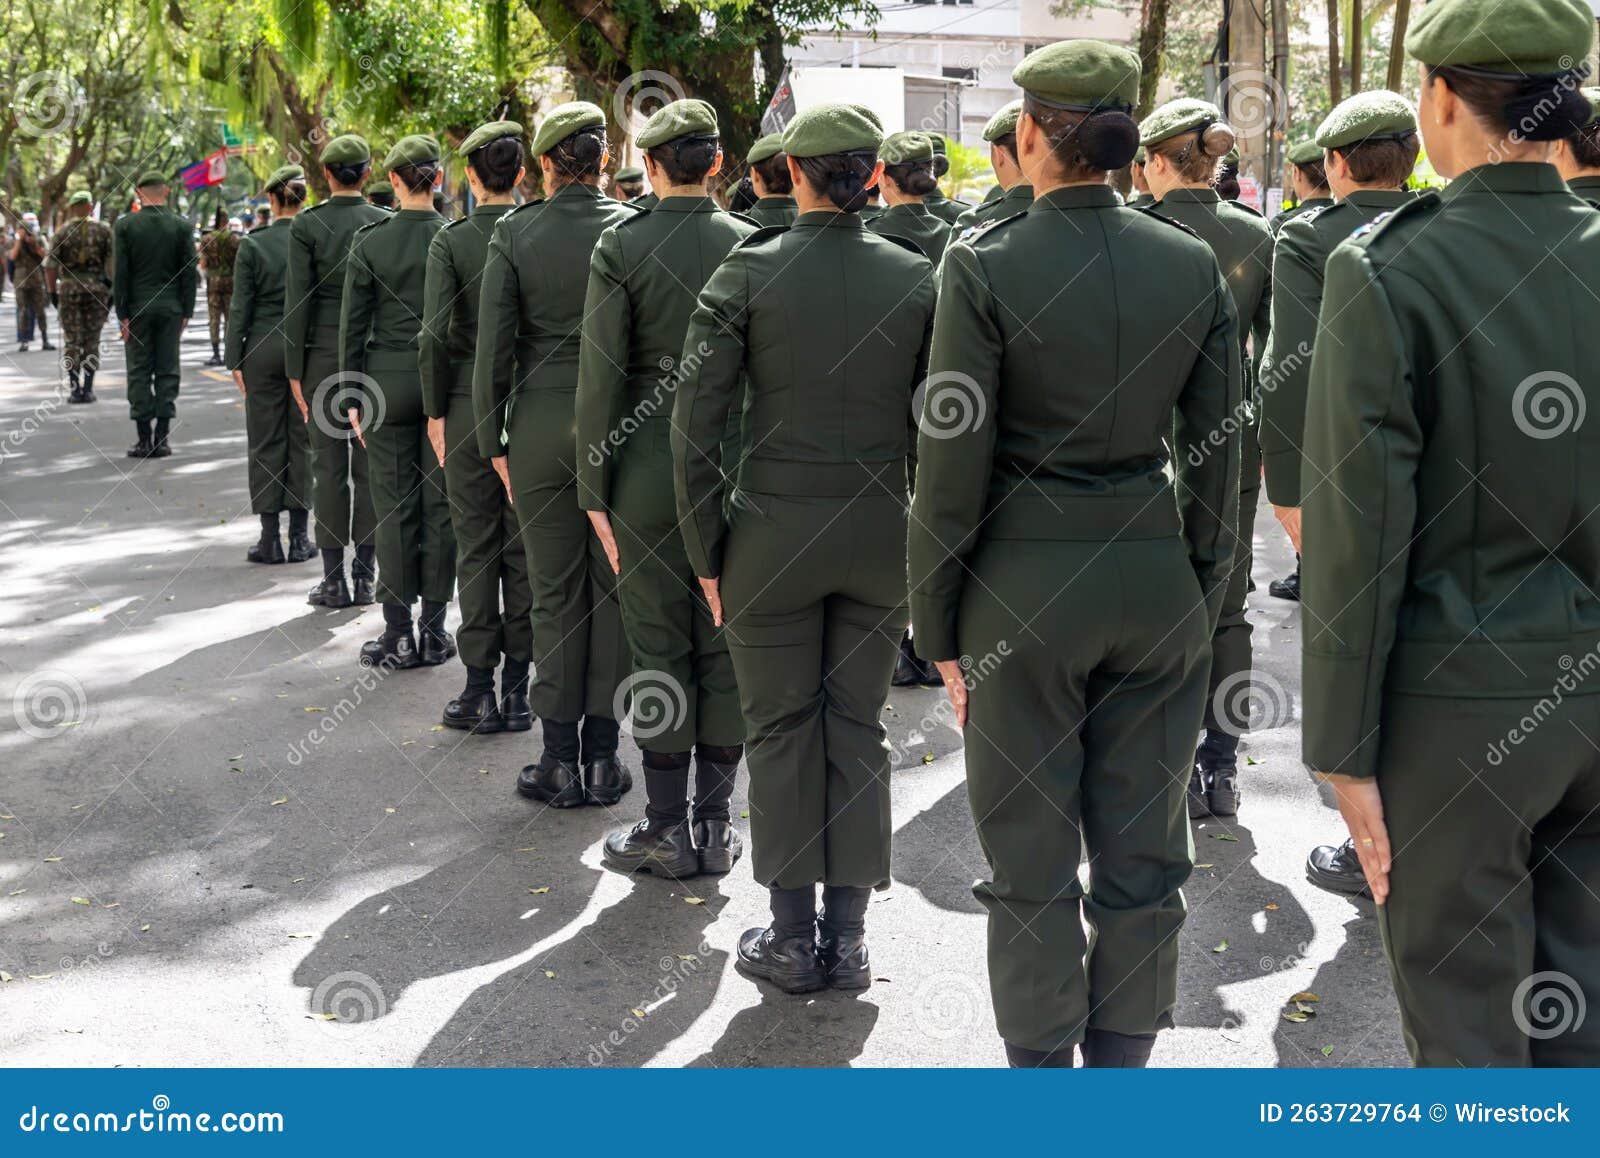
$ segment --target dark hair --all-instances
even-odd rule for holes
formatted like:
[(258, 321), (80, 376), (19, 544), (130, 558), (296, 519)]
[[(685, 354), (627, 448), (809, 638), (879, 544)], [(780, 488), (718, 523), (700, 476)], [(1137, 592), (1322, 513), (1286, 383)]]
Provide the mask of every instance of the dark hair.
[(1577, 164), (1586, 169), (1600, 168), (1600, 122), (1585, 125), (1568, 138), (1569, 147)]
[(1014, 165), (1018, 162), (1017, 140), (1015, 131), (1001, 135), (989, 143), (1003, 150), (1010, 158)]
[(370, 160), (361, 162), (329, 164), (325, 166), (333, 181), (343, 187), (356, 187), (362, 184), (370, 168)]
[(871, 179), (877, 160), (876, 149), (860, 150), (795, 159), (813, 193), (826, 197), (841, 210), (852, 213), (859, 212), (868, 202), (867, 182)]
[(903, 162), (886, 166), (884, 172), (902, 193), (912, 196), (924, 196), (937, 188), (937, 180), (934, 174), (935, 167), (934, 160), (928, 160)]
[(1498, 74), (1457, 66), (1431, 67), (1428, 77), (1442, 81), (1480, 121), (1521, 141), (1546, 142), (1567, 138), (1587, 123), (1592, 115), (1591, 106), (1578, 87), (1589, 73), (1586, 64), (1564, 72), (1523, 77)]
[(397, 182), (412, 193), (422, 193), (432, 188), (440, 171), (438, 161), (422, 163), (409, 163), (400, 165), (391, 170)]
[(1173, 165), (1182, 181), (1189, 183), (1209, 182), (1213, 179), (1217, 159), (1226, 155), (1234, 146), (1236, 138), (1232, 128), (1223, 122), (1213, 122), (1147, 147), (1147, 154), (1160, 154)]
[(1421, 147), (1419, 135), (1413, 132), (1399, 138), (1370, 139), (1336, 150), (1348, 164), (1352, 180), (1363, 185), (1378, 185), (1384, 188), (1402, 189), (1414, 170)]
[(932, 172), (936, 178), (944, 176), (950, 170), (950, 161), (943, 151), (935, 151), (932, 161)]
[(1024, 111), (1039, 127), (1048, 142), (1052, 156), (1061, 168), (1061, 174), (1069, 181), (1087, 180), (1129, 166), (1139, 148), (1139, 127), (1129, 113), (1119, 108), (1086, 113), (1081, 111), (1048, 106), (1028, 94), (1024, 99)]
[(759, 201), (748, 175), (739, 180), (733, 187), (728, 197), (727, 208), (735, 212), (741, 212), (754, 206)]
[(876, 182), (866, 188), (864, 192), (869, 202), (880, 198), (881, 190)]
[(229, 214), (225, 208), (219, 206), (214, 213), (213, 229), (220, 229), (226, 227), (229, 222)]
[(598, 179), (601, 169), (601, 163), (607, 149), (607, 136), (603, 126), (597, 126), (572, 133), (545, 153), (556, 170), (556, 186), (576, 182), (591, 182)]
[(307, 185), (303, 179), (293, 179), (282, 184), (269, 191), (269, 197), (275, 199), (286, 208), (290, 208), (302, 205), (307, 197)]
[(764, 186), (769, 194), (784, 195), (792, 193), (793, 183), (788, 170), (786, 154), (780, 152), (764, 160), (753, 164), (751, 168), (760, 175)]
[(720, 143), (716, 136), (684, 136), (646, 149), (647, 156), (663, 169), (667, 184), (678, 186), (697, 184), (705, 179), (718, 155)]
[(468, 161), (473, 172), (477, 175), (487, 191), (493, 194), (500, 194), (510, 191), (515, 183), (519, 171), (525, 166), (525, 156), (523, 143), (518, 137), (500, 137), (480, 147), (469, 154)]
[(1293, 165), (1307, 181), (1317, 190), (1329, 190), (1330, 186), (1327, 178), (1325, 162), (1323, 159)]
[(375, 189), (367, 192), (367, 198), (371, 203), (381, 207), (392, 208), (396, 205), (396, 198), (392, 189)]
[(1217, 164), (1212, 179), (1212, 185), (1222, 200), (1237, 201), (1242, 193), (1238, 177), (1240, 167), (1238, 162), (1223, 160)]

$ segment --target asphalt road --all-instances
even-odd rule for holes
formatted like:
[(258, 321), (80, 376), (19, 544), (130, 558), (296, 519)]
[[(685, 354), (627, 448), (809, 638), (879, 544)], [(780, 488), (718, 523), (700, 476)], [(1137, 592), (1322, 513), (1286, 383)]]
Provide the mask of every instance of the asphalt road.
[[(876, 982), (863, 996), (784, 997), (735, 973), (729, 955), (743, 929), (764, 922), (764, 895), (741, 863), (730, 877), (678, 883), (621, 878), (598, 867), (599, 839), (643, 809), (638, 787), (613, 810), (548, 811), (513, 794), (515, 771), (537, 755), (530, 735), (469, 738), (435, 726), (464, 675), (458, 666), (365, 677), (355, 652), (382, 624), (377, 608), (324, 611), (303, 602), (318, 565), (251, 567), (243, 557), (257, 530), (248, 509), (242, 405), (229, 379), (201, 365), (209, 351), (200, 317), (184, 340), (184, 382), (173, 458), (139, 462), (122, 457), (131, 435), (114, 341), (93, 407), (63, 405), (54, 354), (0, 354), (0, 963), (0, 1063), (15, 1065), (1003, 1065), (988, 1000), (982, 914), (968, 887), (984, 870), (966, 805), (961, 739), (941, 711), (942, 691), (895, 691), (883, 716), (895, 748), (895, 886), (876, 896), (868, 914)], [(1171, 1066), (1368, 1066), (1406, 1063), (1371, 906), (1319, 893), (1302, 879), (1304, 853), (1342, 830), (1297, 760), (1298, 609), (1265, 594), (1291, 558), (1269, 515), (1257, 526), (1255, 645), (1275, 706), (1246, 744), (1245, 802), (1237, 823), (1197, 825), (1176, 1028), (1160, 1037), (1154, 1063)], [(1317, 1016), (1297, 1025), (1281, 1017), (1294, 993), (1318, 994)]]

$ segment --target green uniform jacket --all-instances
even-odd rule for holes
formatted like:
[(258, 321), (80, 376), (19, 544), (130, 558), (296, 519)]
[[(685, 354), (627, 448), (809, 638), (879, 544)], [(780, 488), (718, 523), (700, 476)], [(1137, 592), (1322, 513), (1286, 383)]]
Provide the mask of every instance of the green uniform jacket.
[(514, 396), (523, 390), (576, 389), (585, 292), (592, 253), (599, 236), (611, 226), (635, 216), (640, 210), (605, 197), (593, 186), (568, 183), (548, 198), (527, 203), (499, 219), (492, 233), (480, 291), (479, 325), (472, 391), (480, 452), (488, 459), (505, 455), (503, 436)]
[(150, 319), (193, 316), (198, 279), (192, 231), (188, 223), (162, 206), (146, 206), (138, 212), (125, 213), (118, 218), (113, 228), (114, 273), (113, 278), (114, 305), (119, 318), (125, 322), (137, 315)]
[[(1314, 771), (1375, 775), (1386, 692), (1474, 699), (1546, 696), (1575, 659), (1600, 648), (1600, 600), (1593, 588), (1600, 566), (1600, 423), (1584, 416), (1595, 390), (1593, 339), (1600, 310), (1584, 287), (1600, 286), (1600, 216), (1545, 164), (1503, 163), (1467, 171), (1439, 195), (1426, 194), (1336, 247), (1329, 261), (1306, 419), (1303, 569), (1303, 759)], [(1440, 765), (1436, 775), (1466, 778), (1466, 770)], [(1588, 680), (1577, 692), (1600, 694), (1600, 681)]]
[(1600, 175), (1575, 177), (1567, 182), (1569, 188), (1577, 195), (1600, 207)]
[(797, 203), (791, 195), (770, 195), (757, 200), (754, 205), (745, 211), (744, 215), (760, 227), (779, 226), (786, 226), (792, 223), (798, 214)]
[(420, 341), (420, 364), (424, 410), (429, 418), (445, 418), (452, 395), (471, 395), (472, 369), (476, 350), (481, 281), (494, 224), (512, 208), (506, 205), (479, 205), (466, 217), (450, 223), (433, 237), (427, 257), (423, 323)]
[(592, 255), (583, 326), (578, 393), (576, 402), (578, 503), (584, 510), (609, 511), (616, 447), (609, 444), (614, 432), (625, 433), (625, 423), (670, 419), (686, 331), (700, 290), (736, 244), (755, 230), (745, 219), (720, 210), (710, 197), (667, 197), (652, 210), (616, 224), (602, 233)]
[[(1233, 551), (1239, 457), (1237, 437), (1221, 434), (1242, 390), (1236, 311), (1213, 253), (1186, 231), (1121, 206), (1108, 185), (1056, 189), (1035, 201), (1028, 213), (991, 224), (950, 245), (942, 272), (919, 467), (936, 481), (915, 494), (909, 546), (912, 615), (918, 655), (936, 661), (959, 656), (958, 623), (969, 558), (983, 534), (1010, 525), (1026, 531), (1019, 537), (1113, 537), (1135, 518), (1163, 518), (1161, 503), (1174, 504), (1212, 627), (1219, 618)], [(943, 428), (953, 401), (964, 407), (954, 430)], [(940, 399), (933, 392), (941, 381), (964, 394)], [(1170, 460), (1178, 482), (1174, 489), (1163, 470)], [(1183, 353), (1189, 354), (1180, 374), (1172, 368)]]
[(75, 218), (67, 223), (52, 239), (45, 267), (57, 270), (57, 289), (65, 296), (74, 293), (92, 294), (98, 297), (105, 296), (113, 278), (113, 241), (111, 228), (103, 223), (87, 218)]
[(1302, 446), (1306, 399), (1322, 301), (1324, 269), (1331, 250), (1368, 221), (1415, 198), (1408, 191), (1357, 191), (1342, 201), (1296, 214), (1279, 230), (1274, 252), (1271, 298), (1271, 335), (1262, 359), (1259, 389), (1260, 407), (1260, 436), (1268, 500), (1278, 507), (1299, 507), (1301, 500)]
[(899, 237), (911, 242), (937, 267), (951, 235), (951, 225), (944, 219), (935, 215), (926, 204), (904, 203), (891, 206), (867, 224), (868, 230), (881, 235)]
[(336, 345), (345, 276), (345, 261), (354, 233), (366, 224), (385, 219), (391, 212), (371, 204), (359, 193), (335, 196), (296, 215), (291, 225), (284, 324), (287, 377), (298, 380), (304, 377), (306, 350), (316, 329), (325, 329), (327, 343)]
[[(935, 293), (931, 264), (906, 242), (870, 233), (856, 214), (816, 211), (800, 215), (789, 229), (761, 229), (741, 243), (717, 269), (701, 293), (683, 347), (684, 378), (674, 404), (672, 438), (677, 503), (690, 562), (700, 578), (719, 578), (727, 529), (721, 445), (728, 417), (748, 371), (749, 391), (743, 433), (748, 451), (739, 471), (799, 469), (814, 487), (827, 478), (829, 466), (843, 466), (854, 481), (875, 464), (891, 463), (915, 453), (911, 393), (925, 376)], [(904, 392), (885, 390), (885, 383), (905, 383)]]
[(1332, 197), (1319, 197), (1309, 199), (1275, 215), (1269, 221), (1269, 229), (1276, 236), (1285, 224), (1307, 213), (1327, 208), (1336, 203)]
[[(340, 320), (340, 367), (348, 373), (366, 376), (374, 381), (353, 380), (350, 385), (364, 392), (363, 412), (376, 405), (379, 418), (398, 423), (418, 422), (423, 416), (419, 348), (428, 253), (434, 236), (446, 226), (444, 218), (430, 209), (400, 209), (358, 230), (349, 246)], [(381, 398), (370, 397), (375, 382), (383, 393)]]
[(284, 313), (287, 266), (293, 218), (279, 218), (266, 228), (255, 231), (243, 238), (238, 249), (234, 274), (235, 282), (226, 331), (225, 358), (229, 370), (240, 370), (252, 335), (258, 342), (266, 334), (281, 328)]
[(1034, 199), (1033, 186), (1025, 182), (1019, 182), (1009, 190), (1004, 191), (1002, 195), (965, 211), (957, 218), (951, 228), (953, 238), (959, 236), (965, 229), (1026, 211)]
[(653, 208), (660, 200), (659, 196), (652, 192), (645, 194), (626, 203), (631, 207), (637, 210), (647, 210)]
[(1152, 194), (1144, 192), (1135, 192), (1125, 202), (1125, 207), (1137, 209), (1146, 209), (1156, 204), (1155, 199)]
[(926, 195), (923, 203), (930, 212), (948, 225), (954, 224), (961, 214), (972, 207), (965, 201), (946, 197), (942, 191), (937, 189)]

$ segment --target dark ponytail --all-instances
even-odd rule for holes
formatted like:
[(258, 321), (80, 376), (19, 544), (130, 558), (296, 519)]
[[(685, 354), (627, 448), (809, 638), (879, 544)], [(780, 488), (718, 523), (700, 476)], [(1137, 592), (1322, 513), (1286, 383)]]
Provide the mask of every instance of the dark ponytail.
[(924, 196), (937, 188), (934, 159), (904, 162), (885, 167), (885, 174), (889, 176), (903, 193), (913, 196)]
[(1592, 117), (1592, 107), (1579, 88), (1590, 73), (1586, 64), (1564, 72), (1525, 77), (1502, 74), (1464, 66), (1441, 66), (1430, 69), (1429, 77), (1439, 79), (1468, 106), (1472, 113), (1485, 123), (1519, 141), (1547, 142), (1565, 139), (1582, 129)]
[(344, 188), (351, 188), (361, 186), (370, 168), (370, 161), (333, 164), (325, 166), (333, 180)]
[(560, 176), (566, 179), (565, 183), (598, 180), (608, 142), (604, 126), (596, 126), (575, 133), (565, 138), (546, 153)]
[(423, 192), (432, 188), (439, 174), (439, 163), (435, 161), (420, 163), (398, 165), (391, 171), (408, 192), (415, 194)]
[(826, 197), (838, 208), (849, 213), (856, 213), (866, 206), (868, 199), (866, 188), (877, 162), (877, 150), (860, 150), (850, 152), (795, 159), (813, 192)]
[(1082, 180), (1123, 168), (1131, 163), (1139, 147), (1139, 125), (1125, 109), (1117, 108), (1086, 112), (1047, 105), (1030, 95), (1025, 97), (1024, 111), (1038, 125), (1045, 136), (1053, 156), (1062, 166), (1064, 176), (1071, 180)]

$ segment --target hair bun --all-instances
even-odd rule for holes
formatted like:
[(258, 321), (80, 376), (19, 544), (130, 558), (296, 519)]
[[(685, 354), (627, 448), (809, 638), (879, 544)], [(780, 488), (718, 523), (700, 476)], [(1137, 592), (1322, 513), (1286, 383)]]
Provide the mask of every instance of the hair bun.
[(1201, 135), (1201, 146), (1206, 155), (1215, 158), (1223, 157), (1234, 148), (1237, 139), (1234, 130), (1225, 122), (1218, 121), (1206, 126)]
[(1124, 168), (1133, 161), (1139, 147), (1140, 132), (1138, 123), (1128, 114), (1119, 110), (1110, 110), (1092, 114), (1085, 118), (1076, 130), (1080, 148), (1086, 161), (1095, 168), (1108, 172)]
[(1504, 115), (1513, 132), (1528, 141), (1552, 141), (1565, 139), (1584, 127), (1592, 117), (1592, 108), (1588, 100), (1566, 75), (1556, 79), (1542, 77), (1529, 80), (1504, 107)]

